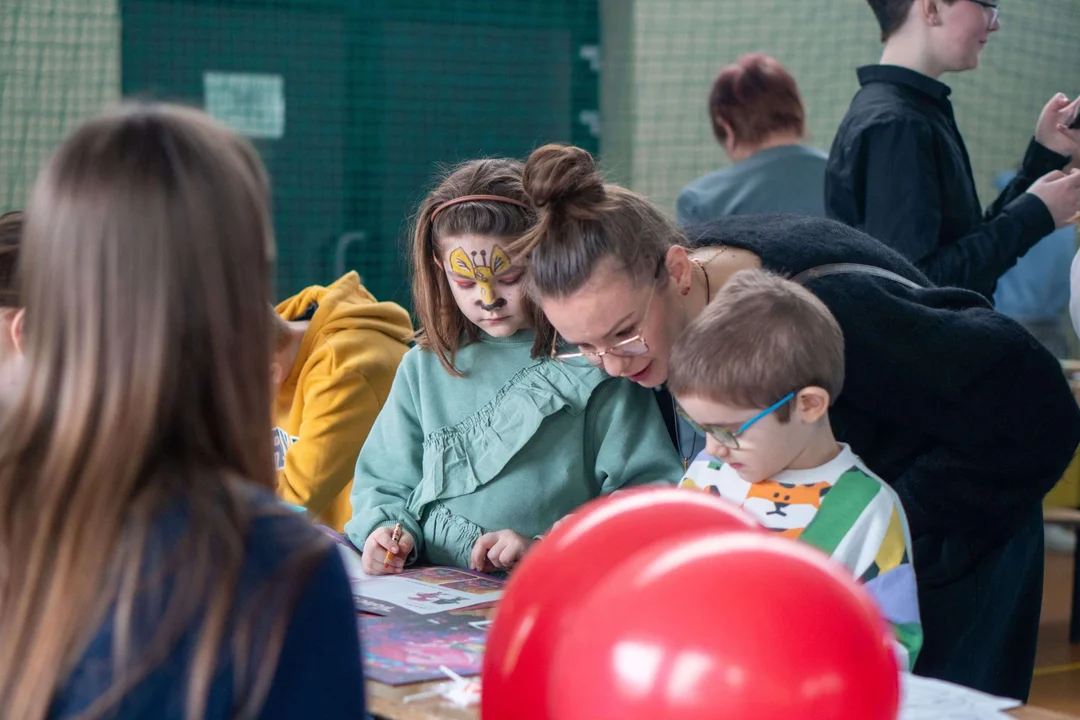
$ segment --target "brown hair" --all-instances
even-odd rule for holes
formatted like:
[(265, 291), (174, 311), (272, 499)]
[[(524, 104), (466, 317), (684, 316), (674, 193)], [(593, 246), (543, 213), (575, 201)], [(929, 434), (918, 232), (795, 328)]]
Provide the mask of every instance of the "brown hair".
[(724, 67), (715, 79), (709, 98), (708, 107), (714, 134), (721, 145), (727, 140), (727, 133), (719, 121), (723, 121), (730, 125), (736, 144), (756, 146), (777, 133), (793, 133), (802, 138), (805, 130), (805, 110), (796, 82), (780, 62), (764, 54), (748, 54), (739, 58), (736, 63)]
[(16, 284), (16, 273), (22, 233), (25, 222), (25, 214), (20, 211), (11, 211), (0, 215), (0, 307), (11, 308), (20, 307), (19, 293)]
[[(671, 247), (684, 239), (681, 232), (646, 198), (616, 185), (605, 184), (590, 154), (581, 148), (571, 146), (547, 145), (533, 151), (525, 165), (524, 188), (540, 214), (537, 224), (510, 248), (513, 256), (528, 264), (530, 288), (539, 296), (563, 297), (579, 290), (602, 262), (613, 261), (637, 283), (651, 282), (656, 276), (657, 264)], [(667, 281), (662, 273), (660, 282)]]
[[(915, 0), (867, 0), (878, 22), (881, 31), (880, 38), (882, 42), (886, 41), (901, 28), (906, 21), (912, 5)], [(941, 0), (948, 5), (952, 5), (956, 0)]]
[[(462, 163), (446, 171), (421, 205), (415, 221), (412, 252), (413, 302), (419, 325), (414, 340), (419, 347), (435, 352), (449, 374), (460, 377), (462, 373), (454, 367), (454, 356), (461, 346), (479, 340), (479, 330), (458, 308), (443, 269), (439, 266), (440, 243), (443, 238), (465, 234), (502, 238), (511, 246), (534, 224), (535, 217), (522, 186), (522, 163), (507, 159), (480, 159)], [(541, 311), (528, 298), (522, 298), (535, 335), (532, 357), (547, 356), (555, 333)], [(523, 203), (526, 207), (510, 202), (477, 199), (447, 206), (434, 215), (441, 205), (455, 199), (474, 195), (492, 195)]]
[[(186, 680), (186, 718), (203, 717), (223, 647), (235, 664), (236, 707), (241, 718), (257, 714), (271, 685), (292, 603), (323, 550), (314, 542), (300, 541), (267, 587), (250, 594), (240, 581), (247, 534), (256, 512), (245, 498), (253, 487), (274, 488), (271, 444), (269, 303), (273, 246), (267, 180), (253, 147), (197, 110), (140, 104), (84, 122), (63, 143), (40, 174), (28, 209), (19, 285), (28, 310), (24, 332), (28, 375), (11, 421), (0, 428), (0, 717), (44, 719), (53, 698), (107, 616), (112, 616), (112, 684), (82, 716), (111, 715), (126, 692), (164, 660), (189, 631), (192, 635), (191, 663)], [(177, 517), (178, 533), (161, 529), (162, 516)], [(146, 620), (147, 602), (162, 613)]]
[[(745, 408), (767, 408), (789, 393), (810, 386), (822, 387), (834, 401), (842, 390), (844, 379), (844, 339), (839, 325), (824, 303), (800, 285), (762, 270), (743, 270), (733, 275), (717, 293), (715, 298), (682, 334), (672, 348), (667, 386), (675, 397), (696, 397)], [(778, 419), (785, 423), (790, 418), (790, 404), (777, 410)]]

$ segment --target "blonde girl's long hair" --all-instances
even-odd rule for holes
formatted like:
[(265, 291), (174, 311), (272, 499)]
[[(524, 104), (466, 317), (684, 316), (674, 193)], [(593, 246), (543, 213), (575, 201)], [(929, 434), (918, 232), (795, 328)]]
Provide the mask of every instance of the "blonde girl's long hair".
[[(256, 613), (236, 613), (238, 600), (256, 597), (241, 586), (245, 540), (255, 512), (243, 501), (252, 486), (273, 487), (270, 405), (271, 334), (268, 313), (274, 247), (266, 176), (252, 146), (197, 111), (173, 106), (138, 105), (85, 122), (70, 135), (46, 164), (33, 191), (20, 262), (20, 295), (27, 312), (23, 337), (29, 376), (13, 413), (0, 427), (0, 717), (36, 720), (46, 717), (50, 704), (103, 622), (112, 622), (112, 684), (83, 715), (98, 718), (116, 707), (123, 694), (164, 661), (188, 632), (194, 637), (186, 680), (186, 717), (202, 717), (222, 652), (229, 654), (237, 675), (237, 715), (252, 716), (265, 698), (281, 646), (290, 605), (320, 553), (304, 546), (282, 564), (288, 570), (275, 594), (273, 628), (256, 627)], [(178, 531), (162, 537), (160, 519), (171, 519)]]

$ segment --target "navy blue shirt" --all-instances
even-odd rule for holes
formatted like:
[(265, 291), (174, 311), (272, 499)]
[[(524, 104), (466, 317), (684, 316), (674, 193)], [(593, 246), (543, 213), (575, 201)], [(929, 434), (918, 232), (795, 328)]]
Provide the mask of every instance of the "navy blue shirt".
[[(261, 718), (365, 718), (364, 688), (356, 614), (347, 577), (337, 551), (327, 544), (304, 586), (299, 589), (292, 612), (288, 615), (284, 641)], [(290, 554), (306, 542), (325, 542), (316, 529), (289, 511), (273, 512), (276, 501), (270, 494), (253, 489), (250, 493), (251, 506), (271, 510), (254, 518), (246, 541), (246, 557), (235, 608), (241, 612), (256, 607), (256, 632), (246, 651), (257, 657), (271, 633), (276, 616), (274, 606), (289, 594), (278, 576)], [(184, 632), (165, 659), (127, 691), (107, 718), (155, 718), (159, 720), (184, 720), (189, 663), (197, 642), (195, 628)], [(48, 717), (57, 719), (77, 717), (115, 683), (111, 648), (115, 633), (112, 608), (54, 701)], [(175, 574), (164, 573), (160, 583), (149, 582), (149, 591), (138, 594), (132, 616), (134, 646), (145, 645), (152, 632), (157, 628), (177, 580)], [(244, 697), (251, 688), (235, 686), (231, 647), (224, 646), (208, 697), (206, 718), (225, 720), (236, 716), (236, 696)], [(155, 525), (147, 544), (147, 568), (160, 571), (177, 558), (168, 552), (183, 530), (183, 513), (169, 512)]]
[(997, 279), (1033, 245), (1054, 230), (1054, 221), (1042, 200), (1024, 192), (1038, 177), (1064, 166), (1070, 160), (1031, 140), (1018, 174), (984, 214), (979, 201), (966, 147), (956, 125), (947, 85), (913, 70), (896, 66), (876, 65), (857, 69), (861, 86), (835, 136), (826, 170), (825, 203), (828, 216), (863, 231), (888, 245), (922, 270), (937, 285), (967, 288), (992, 299)]

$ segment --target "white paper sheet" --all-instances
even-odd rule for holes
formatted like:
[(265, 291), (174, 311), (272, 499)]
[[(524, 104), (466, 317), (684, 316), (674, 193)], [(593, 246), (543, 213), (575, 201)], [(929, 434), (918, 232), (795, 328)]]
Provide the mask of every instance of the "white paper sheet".
[(448, 568), (429, 568), (406, 574), (373, 578), (353, 585), (354, 593), (373, 600), (389, 603), (419, 614), (431, 614), (493, 602), (502, 597), (502, 587), (500, 583)]
[(900, 720), (1004, 720), (1010, 717), (1002, 711), (1021, 706), (1020, 701), (998, 697), (946, 682), (901, 673), (902, 697)]
[[(502, 597), (502, 583), (454, 568), (425, 568), (409, 570), (401, 575), (374, 576), (364, 573), (361, 556), (335, 536), (338, 549), (355, 596), (379, 603), (386, 603), (419, 614), (430, 614), (493, 602)], [(369, 604), (361, 609), (381, 614), (392, 614), (392, 610), (383, 606)]]

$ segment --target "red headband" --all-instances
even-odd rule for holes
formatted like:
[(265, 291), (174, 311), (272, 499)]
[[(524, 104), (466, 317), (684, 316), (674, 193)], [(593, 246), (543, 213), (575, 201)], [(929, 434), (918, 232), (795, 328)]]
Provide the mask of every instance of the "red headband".
[(489, 201), (498, 202), (515, 205), (528, 210), (533, 209), (527, 204), (518, 200), (506, 197), (494, 195), (469, 195), (456, 198), (445, 202), (436, 207), (431, 216), (432, 223), (440, 212), (449, 207), (466, 202), (479, 201)]

